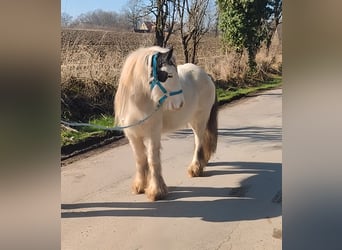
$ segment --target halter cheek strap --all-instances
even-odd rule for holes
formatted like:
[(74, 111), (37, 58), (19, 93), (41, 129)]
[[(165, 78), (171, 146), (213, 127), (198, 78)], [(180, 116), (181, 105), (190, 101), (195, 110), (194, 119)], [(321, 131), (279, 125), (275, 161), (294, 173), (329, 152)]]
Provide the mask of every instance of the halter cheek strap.
[(182, 89), (181, 89), (177, 91), (168, 92), (158, 79), (157, 65), (157, 61), (158, 53), (152, 56), (152, 70), (153, 78), (150, 85), (151, 92), (155, 86), (158, 86), (161, 91), (162, 91), (164, 95), (160, 98), (158, 102), (158, 106), (161, 106), (167, 98), (168, 96), (172, 96), (180, 94), (183, 92)]

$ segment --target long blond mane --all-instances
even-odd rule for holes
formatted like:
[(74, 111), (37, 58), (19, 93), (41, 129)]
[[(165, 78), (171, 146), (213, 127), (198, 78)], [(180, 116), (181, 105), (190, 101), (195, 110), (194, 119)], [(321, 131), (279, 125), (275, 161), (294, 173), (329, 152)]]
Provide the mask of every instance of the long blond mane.
[(150, 91), (148, 83), (151, 81), (151, 70), (152, 72), (151, 61), (152, 55), (158, 52), (164, 53), (168, 51), (169, 49), (156, 46), (145, 48), (140, 48), (128, 55), (124, 63), (121, 71), (121, 75), (119, 81), (119, 85), (116, 93), (114, 105), (115, 113), (115, 120), (118, 125), (122, 125), (121, 121), (126, 113), (127, 111), (127, 104), (129, 100), (130, 96), (137, 95), (148, 95)]

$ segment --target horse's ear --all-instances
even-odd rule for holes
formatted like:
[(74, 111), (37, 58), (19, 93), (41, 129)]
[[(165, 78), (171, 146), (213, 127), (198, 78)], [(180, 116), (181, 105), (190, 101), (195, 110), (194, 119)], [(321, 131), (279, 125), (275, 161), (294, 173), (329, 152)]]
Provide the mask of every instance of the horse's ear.
[(172, 57), (173, 52), (173, 48), (172, 45), (169, 49), (167, 56), (167, 61), (171, 61), (170, 60)]

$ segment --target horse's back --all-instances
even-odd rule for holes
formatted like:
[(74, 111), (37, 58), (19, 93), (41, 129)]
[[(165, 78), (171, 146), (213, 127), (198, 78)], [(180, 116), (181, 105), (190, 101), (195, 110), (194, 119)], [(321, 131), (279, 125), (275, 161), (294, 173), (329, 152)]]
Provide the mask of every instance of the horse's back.
[[(215, 90), (215, 86), (213, 82), (207, 73), (200, 67), (194, 64), (188, 63), (187, 64), (179, 65), (177, 69), (182, 83), (183, 87), (187, 88), (187, 85), (191, 85), (191, 87), (196, 93), (200, 95), (200, 97), (210, 97), (212, 94), (214, 98)], [(213, 100), (215, 99), (213, 98), (208, 98)]]
[[(178, 66), (178, 71), (182, 85), (186, 101), (190, 102), (197, 101), (196, 106), (202, 109), (202, 106), (210, 106), (210, 108), (214, 104), (215, 100), (215, 85), (207, 73), (200, 67), (190, 63), (185, 64)], [(194, 98), (196, 100), (189, 100)]]
[(163, 130), (166, 131), (174, 130), (185, 126), (189, 123), (194, 119), (201, 119), (203, 116), (203, 120), (207, 119), (209, 115), (211, 108), (215, 101), (215, 86), (213, 82), (207, 73), (200, 67), (190, 63), (186, 63), (188, 64), (178, 65), (177, 69), (179, 77), (182, 87), (185, 101), (184, 102), (184, 107), (177, 111), (169, 111), (164, 113), (163, 122)]

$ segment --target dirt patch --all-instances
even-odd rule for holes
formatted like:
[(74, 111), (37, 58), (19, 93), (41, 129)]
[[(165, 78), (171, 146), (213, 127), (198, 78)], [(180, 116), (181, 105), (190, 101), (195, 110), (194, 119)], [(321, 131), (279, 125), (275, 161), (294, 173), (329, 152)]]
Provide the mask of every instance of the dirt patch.
[(273, 231), (272, 237), (273, 237), (277, 239), (282, 239), (282, 231), (283, 230), (279, 229), (274, 228)]

